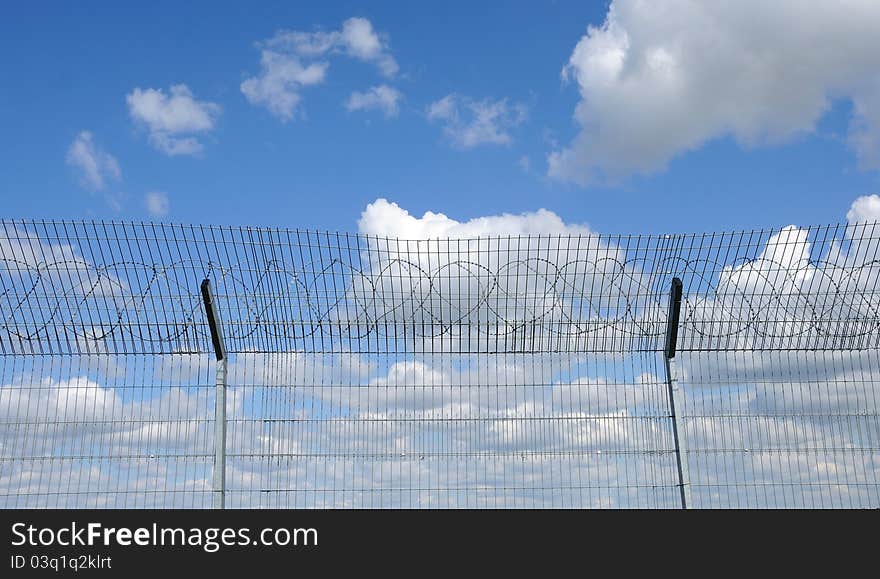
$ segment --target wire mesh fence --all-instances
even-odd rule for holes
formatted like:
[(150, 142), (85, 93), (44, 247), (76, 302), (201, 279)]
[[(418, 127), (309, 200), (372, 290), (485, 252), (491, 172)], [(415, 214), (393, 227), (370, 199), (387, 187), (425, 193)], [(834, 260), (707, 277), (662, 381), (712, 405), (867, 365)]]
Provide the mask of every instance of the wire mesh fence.
[[(696, 507), (880, 507), (880, 422), (878, 418), (880, 229), (873, 223), (694, 235), (614, 236), (531, 236), (412, 240), (325, 232), (113, 222), (1, 221), (0, 226), (0, 507), (211, 507), (215, 496), (217, 362), (199, 286), (210, 279), (228, 358), (224, 494), (227, 507), (678, 507), (683, 487)], [(669, 288), (675, 276), (684, 282), (675, 365), (668, 371), (663, 347), (669, 321)]]

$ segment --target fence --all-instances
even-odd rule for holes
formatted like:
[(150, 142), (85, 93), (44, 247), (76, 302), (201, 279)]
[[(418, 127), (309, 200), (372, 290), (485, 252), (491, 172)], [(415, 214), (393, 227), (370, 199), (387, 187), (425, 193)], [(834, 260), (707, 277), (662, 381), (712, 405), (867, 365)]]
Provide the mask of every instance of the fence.
[[(872, 223), (729, 233), (659, 236), (530, 236), (465, 239), (400, 240), (354, 234), (113, 222), (1, 221), (0, 226), (0, 507), (264, 507), (880, 507), (880, 423), (878, 419), (880, 230)], [(681, 312), (669, 297), (677, 277), (682, 283)], [(199, 286), (205, 278), (212, 304), (207, 309)], [(218, 319), (214, 338), (208, 320), (212, 305)]]

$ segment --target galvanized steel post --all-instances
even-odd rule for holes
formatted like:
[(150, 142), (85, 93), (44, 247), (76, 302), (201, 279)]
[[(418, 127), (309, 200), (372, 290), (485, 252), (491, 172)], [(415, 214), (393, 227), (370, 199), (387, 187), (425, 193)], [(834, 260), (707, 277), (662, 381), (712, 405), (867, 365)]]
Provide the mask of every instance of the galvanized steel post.
[(665, 343), (664, 348), (665, 367), (674, 442), (679, 483), (681, 505), (683, 509), (688, 509), (692, 503), (687, 456), (687, 447), (685, 437), (679, 422), (678, 412), (681, 407), (681, 392), (677, 382), (675, 359), (677, 345), (683, 285), (681, 280), (675, 276), (672, 281), (670, 295)]
[(225, 509), (225, 503), (226, 421), (227, 356), (222, 334), (222, 329), (219, 315), (211, 289), (210, 279), (205, 278), (201, 284), (201, 291), (206, 315), (210, 330), (213, 347), (217, 361), (217, 365), (215, 389), (215, 419), (213, 489), (213, 505), (215, 509)]

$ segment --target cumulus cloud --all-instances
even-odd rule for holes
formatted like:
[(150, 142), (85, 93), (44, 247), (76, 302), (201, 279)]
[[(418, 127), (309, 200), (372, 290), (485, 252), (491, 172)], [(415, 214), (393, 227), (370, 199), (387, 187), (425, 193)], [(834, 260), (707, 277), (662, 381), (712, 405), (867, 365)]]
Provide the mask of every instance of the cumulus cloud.
[[(518, 347), (528, 349), (552, 347), (565, 351), (604, 350), (611, 342), (621, 347), (643, 332), (659, 341), (664, 328), (666, 302), (656, 298), (656, 286), (667, 283), (665, 269), (646, 268), (627, 243), (595, 235), (585, 225), (567, 224), (550, 212), (482, 217), (461, 223), (441, 213), (426, 212), (421, 218), (383, 199), (368, 205), (359, 220), (359, 231), (378, 237), (367, 242), (377, 250), (354, 279), (352, 302), (362, 309), (359, 315), (389, 323), (425, 320), (430, 337), (456, 336), (454, 342), (466, 349), (489, 350), (529, 326), (531, 334), (517, 338)], [(787, 227), (755, 235), (750, 249), (738, 247), (738, 262), (718, 261), (710, 252), (669, 257), (686, 282), (702, 288), (700, 280), (708, 276), (709, 288), (693, 292), (685, 307), (682, 343), (722, 349), (730, 347), (792, 348), (821, 343), (830, 348), (864, 341), (875, 334), (875, 304), (867, 297), (880, 282), (880, 270), (875, 263), (880, 247), (874, 231), (880, 196), (858, 198), (848, 212), (849, 225), (830, 237), (817, 228)], [(506, 235), (519, 236), (515, 253), (506, 252), (503, 240)], [(416, 328), (413, 335), (421, 339), (423, 329)], [(844, 326), (834, 320), (848, 320)]]
[(396, 117), (399, 112), (399, 102), (402, 97), (401, 93), (396, 89), (387, 85), (384, 84), (375, 86), (364, 92), (355, 91), (350, 96), (346, 104), (347, 111), (372, 110), (378, 110), (382, 112), (386, 118)]
[(880, 221), (880, 196), (874, 195), (861, 196), (854, 201), (846, 215), (847, 221), (851, 224)]
[(415, 217), (395, 203), (380, 198), (369, 204), (362, 213), (358, 223), (359, 231), (366, 234), (393, 237), (398, 237), (402, 239), (473, 238), (481, 236), (495, 236), (541, 234), (587, 234), (591, 232), (587, 225), (579, 224), (566, 224), (556, 213), (543, 209), (518, 215), (510, 214), (481, 217), (462, 222), (450, 218), (443, 213), (425, 212), (422, 217)]
[(867, 0), (848, 0), (832, 3), (815, 0), (717, 2), (614, 0), (601, 27), (590, 27), (577, 44), (563, 72), (563, 78), (576, 81), (581, 98), (573, 115), (580, 132), (567, 147), (554, 151), (548, 156), (550, 177), (582, 184), (660, 170), (675, 156), (697, 148), (709, 140), (730, 136), (746, 146), (783, 142), (811, 132), (835, 99), (851, 99), (854, 111), (848, 140), (864, 168), (880, 168), (880, 64), (875, 56), (880, 50), (880, 4)]
[[(383, 76), (390, 78), (397, 74), (399, 67), (391, 52), (387, 36), (377, 33), (369, 20), (362, 18), (350, 18), (344, 22), (340, 30), (328, 32), (323, 31), (311, 32), (283, 30), (257, 45), (261, 50), (261, 69), (259, 74), (243, 81), (240, 87), (243, 94), (251, 104), (265, 107), (275, 116), (285, 122), (292, 120), (296, 117), (302, 98), (303, 88), (323, 83), (330, 65), (328, 58), (342, 55), (375, 65)], [(390, 93), (386, 90), (384, 95), (386, 99)]]
[(507, 145), (512, 142), (511, 130), (523, 123), (527, 115), (527, 108), (522, 103), (509, 103), (507, 99), (494, 100), (488, 99), (478, 100), (452, 93), (430, 104), (426, 112), (428, 120), (442, 125), (444, 133), (454, 145), (463, 148), (470, 148), (483, 144)]
[[(421, 217), (414, 216), (394, 203), (381, 199), (368, 205), (359, 221), (359, 230), (371, 236), (366, 242), (372, 250), (363, 257), (366, 262), (353, 277), (348, 310), (333, 311), (332, 316), (358, 315), (385, 324), (399, 334), (399, 325), (415, 323), (415, 330), (408, 333), (423, 344), (433, 340), (441, 350), (452, 347), (467, 351), (490, 351), (503, 342), (523, 351), (551, 347), (569, 352), (584, 346), (588, 340), (600, 344), (609, 337), (598, 323), (594, 332), (579, 333), (576, 325), (552, 326), (588, 310), (600, 318), (620, 315), (625, 304), (618, 286), (640, 288), (646, 283), (638, 269), (626, 264), (622, 252), (592, 233), (587, 225), (565, 223), (558, 215), (544, 209), (519, 215), (505, 214), (458, 221), (441, 213), (427, 212)], [(584, 292), (577, 288), (590, 288), (589, 303), (580, 297)]]
[(199, 154), (204, 148), (198, 137), (208, 133), (214, 129), (221, 110), (220, 106), (214, 103), (196, 99), (191, 90), (184, 84), (172, 85), (167, 95), (162, 89), (146, 89), (136, 88), (125, 97), (131, 118), (138, 124), (146, 128), (152, 145), (169, 156)]
[(118, 160), (95, 144), (93, 134), (88, 131), (81, 131), (76, 137), (67, 150), (66, 159), (67, 164), (77, 172), (81, 186), (92, 192), (104, 191), (110, 182), (119, 181), (121, 177), (121, 171)]
[(148, 192), (145, 196), (144, 201), (149, 214), (155, 217), (163, 217), (168, 214), (170, 207), (169, 199), (167, 193), (157, 191), (155, 192)]

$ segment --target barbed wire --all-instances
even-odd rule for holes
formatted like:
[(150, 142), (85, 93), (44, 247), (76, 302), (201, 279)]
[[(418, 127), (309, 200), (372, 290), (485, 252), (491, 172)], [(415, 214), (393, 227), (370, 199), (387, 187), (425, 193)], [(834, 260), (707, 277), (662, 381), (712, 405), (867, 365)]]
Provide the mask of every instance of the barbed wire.
[[(399, 240), (347, 234), (211, 228), (113, 223), (114, 236), (101, 237), (98, 223), (4, 222), (0, 251), (0, 352), (23, 353), (103, 353), (210, 352), (197, 283), (204, 277), (213, 278), (230, 351), (370, 351), (374, 350), (480, 352), (662, 350), (668, 282), (676, 275), (684, 280), (681, 350), (862, 348), (875, 347), (880, 336), (877, 289), (880, 261), (874, 258), (880, 241), (868, 225), (843, 225), (696, 236), (536, 236), (458, 240)], [(174, 256), (178, 259), (144, 260), (146, 256)]]

